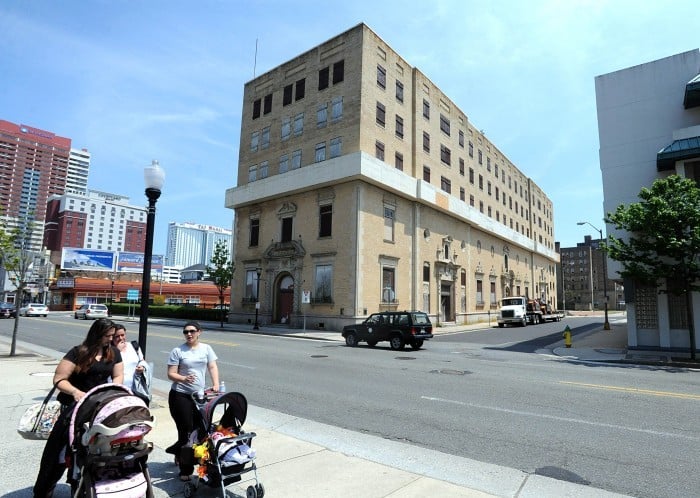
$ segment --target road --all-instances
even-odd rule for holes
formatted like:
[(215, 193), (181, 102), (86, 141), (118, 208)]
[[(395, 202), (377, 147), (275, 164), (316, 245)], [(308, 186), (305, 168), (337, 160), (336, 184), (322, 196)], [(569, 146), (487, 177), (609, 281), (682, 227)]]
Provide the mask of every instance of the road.
[[(625, 365), (574, 364), (535, 350), (545, 341), (559, 340), (564, 323), (522, 328), (493, 329), (436, 338), (419, 351), (393, 352), (388, 347), (350, 348), (338, 343), (206, 330), (201, 340), (212, 345), (219, 356), (220, 369), (229, 389), (243, 392), (253, 405), (337, 426), (452, 454), (640, 497), (696, 496), (700, 487), (697, 416), (700, 405), (700, 384), (697, 372)], [(22, 319), (19, 339), (63, 351), (82, 340), (90, 323), (58, 315), (47, 318)], [(148, 343), (149, 358), (156, 363), (156, 377), (165, 378), (165, 361), (171, 348), (182, 340), (180, 329), (150, 325)], [(0, 334), (11, 334), (11, 320), (1, 320)], [(589, 322), (569, 321), (575, 332)], [(138, 336), (136, 323), (129, 325), (131, 340)]]

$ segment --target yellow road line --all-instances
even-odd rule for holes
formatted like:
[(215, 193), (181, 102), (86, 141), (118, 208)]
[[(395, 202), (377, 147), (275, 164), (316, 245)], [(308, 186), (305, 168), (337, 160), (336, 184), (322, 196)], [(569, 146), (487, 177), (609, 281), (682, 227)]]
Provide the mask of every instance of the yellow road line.
[(630, 388), (615, 386), (602, 385), (582, 383), (562, 381), (558, 383), (584, 387), (615, 391), (619, 391), (640, 394), (665, 397), (700, 400), (700, 395), (687, 394), (671, 392), (650, 390), (634, 388)]

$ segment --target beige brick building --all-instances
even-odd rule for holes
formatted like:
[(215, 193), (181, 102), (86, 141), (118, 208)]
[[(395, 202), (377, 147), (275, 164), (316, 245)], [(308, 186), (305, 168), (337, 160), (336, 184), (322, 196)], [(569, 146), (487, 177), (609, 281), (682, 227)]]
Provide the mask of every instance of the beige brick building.
[(556, 306), (556, 264), (552, 204), (543, 191), (518, 169), (468, 120), (468, 116), (424, 75), (397, 54), (363, 23), (251, 81), (245, 85), (237, 186), (226, 191), (226, 206), (235, 210), (234, 235), (235, 272), (232, 289), (230, 321), (253, 323), (258, 298), (259, 322), (336, 329), (378, 310), (414, 309), (427, 311), (434, 322), (466, 323), (481, 320), (497, 310), (497, 300), (510, 294), (543, 297)]

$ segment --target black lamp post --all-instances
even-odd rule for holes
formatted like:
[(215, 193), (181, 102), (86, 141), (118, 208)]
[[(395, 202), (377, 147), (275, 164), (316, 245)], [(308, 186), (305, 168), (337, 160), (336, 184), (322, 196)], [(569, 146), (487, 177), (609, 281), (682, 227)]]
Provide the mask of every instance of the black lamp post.
[[(607, 280), (607, 253), (604, 251), (602, 251), (603, 255), (603, 266), (604, 288), (604, 305), (605, 315), (604, 326), (604, 330), (610, 330), (611, 328), (609, 323), (608, 314), (608, 303)], [(599, 232), (600, 240), (601, 242), (603, 239), (602, 230), (596, 227), (589, 222), (585, 221), (577, 222), (577, 225), (583, 225), (587, 224), (595, 230)], [(591, 286), (593, 284), (591, 281)]]
[(143, 269), (140, 312), (139, 335), (139, 345), (145, 357), (146, 354), (147, 330), (147, 325), (149, 301), (152, 259), (155, 218), (155, 210), (156, 201), (160, 196), (165, 177), (165, 173), (159, 165), (158, 160), (153, 160), (151, 165), (144, 168), (145, 192), (149, 202), (147, 214), (146, 235)]
[(114, 298), (114, 280), (115, 276), (112, 272), (112, 274), (110, 274), (111, 282), (110, 302), (109, 311), (109, 315), (112, 316), (112, 310)]
[(256, 286), (256, 292), (255, 315), (255, 322), (252, 330), (259, 330), (259, 323), (258, 319), (260, 303), (259, 297), (260, 281), (260, 277), (263, 270), (259, 267), (255, 269), (257, 277)]

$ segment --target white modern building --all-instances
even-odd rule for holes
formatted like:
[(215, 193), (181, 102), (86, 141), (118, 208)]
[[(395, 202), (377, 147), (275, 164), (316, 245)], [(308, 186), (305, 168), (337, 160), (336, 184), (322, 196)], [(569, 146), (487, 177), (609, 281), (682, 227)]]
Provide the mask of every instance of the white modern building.
[(81, 149), (71, 149), (69, 155), (67, 176), (66, 177), (66, 192), (86, 193), (91, 159), (91, 154), (86, 148)]
[(225, 242), (230, 254), (232, 243), (232, 230), (201, 224), (169, 222), (166, 246), (166, 264), (180, 269), (199, 264), (208, 265), (211, 261), (216, 245), (221, 241)]
[[(605, 213), (614, 212), (618, 205), (639, 202), (638, 195), (642, 187), (649, 187), (656, 180), (673, 174), (700, 180), (700, 51), (696, 49), (651, 62), (596, 77), (595, 82)], [(631, 281), (624, 281), (625, 298), (628, 315), (628, 343), (630, 348), (657, 348), (662, 350), (689, 349), (689, 340), (685, 298), (659, 292), (668, 282), (660, 282), (658, 287), (637, 285)], [(696, 331), (700, 329), (700, 295), (694, 294), (693, 301)], [(608, 271), (610, 278), (620, 278), (621, 264), (609, 260)], [(626, 236), (608, 225), (608, 233), (621, 238)]]

